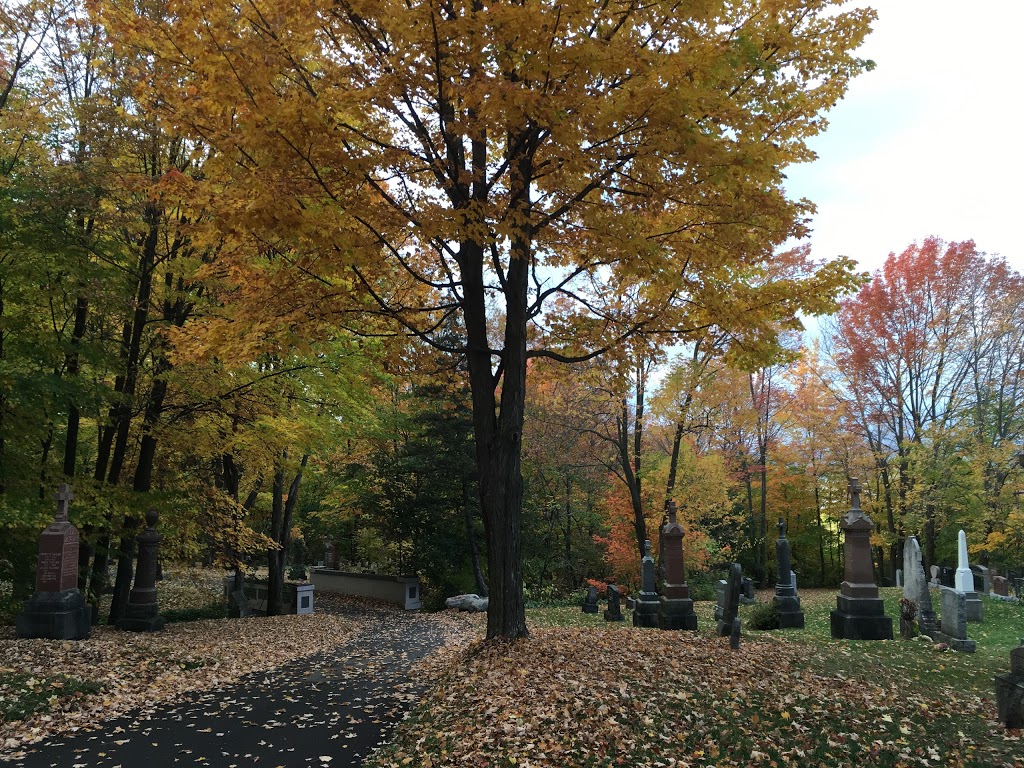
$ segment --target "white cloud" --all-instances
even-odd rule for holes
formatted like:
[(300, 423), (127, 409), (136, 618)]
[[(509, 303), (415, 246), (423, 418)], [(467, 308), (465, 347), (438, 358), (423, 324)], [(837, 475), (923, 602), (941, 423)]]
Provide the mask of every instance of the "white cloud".
[(1017, 38), (1024, 18), (1024, 4), (1016, 0), (976, 0), (972, 2), (905, 0), (865, 0), (880, 12), (874, 31), (858, 54), (876, 61), (876, 69), (857, 78), (845, 99), (829, 114), (830, 129), (811, 143), (820, 158), (814, 163), (788, 169), (790, 195), (809, 198), (819, 206), (813, 222), (812, 248), (818, 257), (851, 255), (867, 270), (877, 269), (888, 254), (932, 234), (949, 241), (973, 238), (981, 250), (1005, 256), (1017, 269), (1024, 271), (1024, 239), (1021, 234), (1024, 169), (1024, 153), (1018, 145), (1022, 110)]

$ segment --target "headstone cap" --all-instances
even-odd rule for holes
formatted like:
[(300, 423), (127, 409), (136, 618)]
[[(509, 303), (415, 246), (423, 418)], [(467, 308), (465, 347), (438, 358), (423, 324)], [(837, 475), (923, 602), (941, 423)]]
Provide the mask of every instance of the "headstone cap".
[(157, 510), (151, 508), (146, 511), (145, 520), (148, 528), (155, 528), (158, 521), (159, 516)]

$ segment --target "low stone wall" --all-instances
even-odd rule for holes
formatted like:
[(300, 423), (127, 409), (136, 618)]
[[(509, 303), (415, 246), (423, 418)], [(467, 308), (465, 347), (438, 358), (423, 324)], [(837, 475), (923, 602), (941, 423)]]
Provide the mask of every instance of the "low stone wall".
[[(283, 586), (282, 595), (282, 614), (310, 614), (314, 612), (313, 601), (314, 585), (310, 583), (298, 584), (286, 582)], [(267, 582), (246, 579), (244, 587), (245, 594), (249, 601), (250, 609), (257, 615), (266, 615), (268, 592), (268, 586)], [(226, 598), (234, 586), (234, 576), (228, 576), (223, 578), (223, 584)]]
[(418, 610), (421, 606), (420, 584), (417, 577), (412, 576), (408, 577), (346, 572), (335, 570), (317, 568), (312, 570), (310, 580), (318, 591), (374, 598), (398, 604), (406, 610)]

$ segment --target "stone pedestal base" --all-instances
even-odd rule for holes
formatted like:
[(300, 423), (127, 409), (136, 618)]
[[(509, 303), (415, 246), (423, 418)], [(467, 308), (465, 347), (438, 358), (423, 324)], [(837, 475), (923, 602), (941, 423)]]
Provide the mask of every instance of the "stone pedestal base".
[(587, 614), (598, 614), (599, 607), (597, 603), (584, 602), (582, 605), (582, 613)]
[(659, 603), (656, 595), (647, 596), (645, 593), (641, 593), (641, 597), (636, 602), (633, 611), (633, 626), (638, 627), (658, 627), (658, 622)]
[(91, 628), (92, 610), (77, 587), (59, 592), (36, 592), (25, 604), (23, 610), (16, 618), (16, 635), (21, 638), (41, 638), (67, 640), (88, 638)]
[(892, 619), (884, 614), (884, 604), (881, 598), (855, 598), (839, 595), (837, 599), (837, 610), (830, 613), (832, 639), (865, 640), (893, 640)]
[(967, 622), (983, 622), (983, 615), (984, 611), (982, 601), (978, 592), (965, 592), (966, 600)]
[(617, 611), (605, 610), (603, 614), (605, 620), (611, 622), (624, 621), (624, 616), (621, 611)]
[(774, 600), (776, 605), (779, 618), (779, 625), (781, 629), (792, 628), (804, 629), (805, 625), (805, 617), (800, 605), (799, 597), (795, 596), (789, 596), (775, 595)]
[(158, 614), (158, 607), (156, 603), (138, 604), (129, 603), (126, 608), (124, 617), (117, 622), (117, 628), (125, 631), (148, 632), (162, 631), (164, 627), (164, 618)]
[(923, 610), (919, 613), (918, 620), (918, 627), (921, 634), (932, 637), (934, 633), (938, 631), (939, 627), (937, 615), (934, 611), (928, 610)]
[(667, 598), (663, 596), (659, 600), (658, 613), (658, 626), (665, 630), (697, 630), (697, 617), (693, 610), (693, 600), (688, 598)]
[(1020, 729), (1024, 727), (1024, 675), (1011, 673), (995, 676), (998, 718), (1006, 728)]

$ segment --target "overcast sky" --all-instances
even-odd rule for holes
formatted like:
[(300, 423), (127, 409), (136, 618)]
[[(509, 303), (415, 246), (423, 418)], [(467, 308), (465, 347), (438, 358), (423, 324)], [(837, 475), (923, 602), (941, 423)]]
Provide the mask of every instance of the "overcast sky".
[(845, 99), (829, 114), (830, 129), (811, 143), (819, 160), (787, 170), (789, 195), (809, 198), (818, 205), (811, 242), (816, 258), (850, 255), (866, 270), (877, 270), (888, 254), (933, 234), (947, 241), (973, 239), (980, 250), (1004, 256), (1016, 269), (1024, 271), (1024, 197), (1019, 189), (1024, 178), (1024, 149), (1021, 145), (1024, 85), (1020, 59), (1024, 0), (862, 0), (880, 15), (859, 55), (875, 60), (877, 68), (855, 79)]

